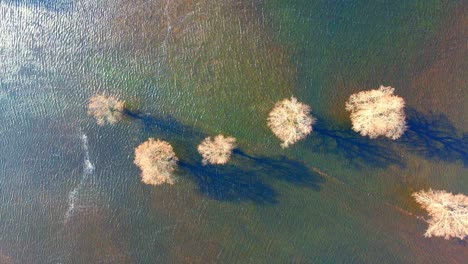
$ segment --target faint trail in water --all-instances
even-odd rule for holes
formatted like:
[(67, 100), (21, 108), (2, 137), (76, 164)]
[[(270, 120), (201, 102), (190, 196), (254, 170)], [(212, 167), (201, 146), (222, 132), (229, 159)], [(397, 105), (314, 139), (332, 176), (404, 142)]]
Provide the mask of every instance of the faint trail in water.
[(330, 175), (322, 171), (315, 167), (312, 167), (313, 171), (319, 174), (319, 175), (336, 183), (342, 185), (351, 190), (360, 194), (361, 195), (365, 195), (370, 198), (372, 198), (376, 200), (380, 200), (383, 204), (399, 212), (404, 215), (414, 217), (419, 220), (426, 221), (423, 217), (414, 214), (396, 205), (390, 203), (386, 201), (381, 197), (375, 194), (367, 192), (364, 191), (351, 186), (333, 176)]
[(170, 17), (169, 12), (170, 0), (167, 0), (164, 8), (163, 15), (167, 23), (166, 34), (162, 43), (160, 46), (161, 51), (164, 53), (168, 52), (166, 50), (167, 43), (172, 32), (172, 21)]
[(79, 197), (78, 196), (80, 191), (83, 187), (84, 183), (88, 180), (89, 176), (93, 174), (95, 168), (90, 159), (88, 144), (88, 139), (86, 134), (82, 133), (81, 132), (82, 147), (84, 151), (84, 158), (83, 171), (82, 176), (79, 183), (75, 187), (73, 190), (71, 190), (68, 196), (68, 207), (67, 211), (65, 215), (65, 223), (68, 222), (69, 218), (73, 216), (76, 209), (76, 205), (78, 201)]

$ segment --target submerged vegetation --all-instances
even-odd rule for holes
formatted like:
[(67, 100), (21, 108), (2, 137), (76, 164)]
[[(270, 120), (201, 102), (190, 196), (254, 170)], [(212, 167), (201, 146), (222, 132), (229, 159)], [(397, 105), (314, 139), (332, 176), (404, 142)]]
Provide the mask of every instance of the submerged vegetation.
[(151, 185), (160, 185), (165, 183), (170, 184), (174, 184), (175, 180), (173, 175), (178, 159), (171, 145), (167, 142), (157, 139), (150, 138), (135, 149), (135, 158), (134, 162), (141, 170), (141, 177), (143, 183)]
[(269, 114), (268, 121), (268, 126), (276, 136), (282, 141), (281, 146), (282, 148), (286, 148), (300, 140), (303, 139), (312, 132), (312, 125), (315, 123), (316, 119), (310, 115), (311, 107), (298, 101), (295, 97), (291, 97), (291, 99), (285, 99), (277, 103), (276, 104)]
[(107, 97), (103, 95), (95, 95), (90, 98), (88, 106), (88, 112), (87, 110), (88, 115), (93, 116), (96, 120), (98, 125), (103, 125), (107, 123), (111, 124), (115, 124), (123, 118), (123, 113), (125, 106), (125, 102), (117, 99), (111, 96)]
[(358, 93), (351, 95), (349, 99), (346, 103), (346, 110), (351, 113), (352, 129), (364, 136), (368, 136), (373, 139), (379, 136), (384, 136), (394, 140), (400, 138), (406, 130), (406, 125), (404, 109), (405, 103), (402, 98), (393, 94), (395, 89), (391, 87), (386, 87), (381, 85), (379, 89), (375, 89), (367, 91), (362, 91)]
[(205, 138), (198, 146), (198, 151), (202, 156), (202, 165), (213, 164), (226, 164), (229, 160), (231, 156), (233, 150), (236, 146), (236, 139), (232, 137), (225, 137), (220, 134), (213, 138), (209, 137)]
[(431, 217), (428, 222), (429, 226), (425, 234), (426, 237), (438, 236), (447, 239), (454, 237), (455, 238), (463, 239), (468, 236), (468, 196), (461, 194), (457, 194), (455, 195), (446, 191), (429, 189), (428, 191), (422, 191), (414, 193), (413, 196), (418, 203), (428, 212)]

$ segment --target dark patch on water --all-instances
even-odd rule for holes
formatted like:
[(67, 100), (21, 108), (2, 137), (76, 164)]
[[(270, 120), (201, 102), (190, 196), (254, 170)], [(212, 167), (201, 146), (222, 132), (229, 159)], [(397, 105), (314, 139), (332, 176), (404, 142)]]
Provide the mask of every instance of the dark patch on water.
[(400, 156), (392, 147), (392, 143), (390, 140), (382, 138), (372, 139), (362, 136), (348, 128), (338, 127), (319, 119), (314, 128), (314, 132), (317, 136), (311, 138), (308, 142), (311, 144), (310, 149), (315, 152), (321, 152), (337, 154), (348, 161), (357, 168), (362, 168), (366, 166), (371, 166), (379, 168), (386, 168), (391, 165), (396, 165), (403, 168), (405, 164)]
[(188, 163), (181, 160), (180, 166), (192, 179), (198, 186), (200, 192), (210, 198), (222, 201), (251, 201), (258, 204), (273, 204), (277, 203), (277, 195), (276, 191), (266, 184), (256, 172), (228, 164), (227, 165), (215, 166), (210, 165), (204, 166), (200, 163)]
[(274, 204), (278, 202), (278, 194), (269, 183), (275, 180), (279, 180), (306, 187), (316, 191), (320, 191), (320, 185), (325, 181), (322, 177), (309, 169), (301, 162), (284, 157), (275, 158), (265, 157), (255, 157), (247, 154), (238, 149), (234, 150), (232, 159), (228, 165), (203, 165), (198, 161), (193, 160), (189, 161), (181, 161), (181, 166), (187, 173), (197, 184), (200, 192), (205, 195), (215, 200), (236, 202), (237, 201), (250, 201), (259, 204)]
[(150, 133), (160, 134), (173, 137), (175, 136), (190, 139), (202, 140), (204, 138), (204, 134), (200, 132), (189, 126), (183, 124), (178, 121), (174, 118), (170, 116), (159, 116), (141, 112), (136, 110), (130, 110), (124, 109), (124, 115), (129, 118), (135, 120), (141, 121), (143, 125), (143, 131)]
[(465, 168), (468, 163), (468, 133), (458, 131), (445, 114), (432, 112), (427, 114), (420, 113), (414, 109), (410, 108), (406, 110), (408, 129), (402, 137), (401, 141), (410, 151), (427, 159), (440, 160), (448, 162), (463, 161)]
[(343, 128), (326, 122), (320, 119), (314, 127), (314, 134), (307, 143), (313, 146), (308, 147), (315, 152), (320, 152), (333, 153), (342, 157), (357, 168), (362, 168), (365, 166), (371, 166), (379, 168), (386, 168), (391, 165), (396, 165), (402, 168), (406, 167), (402, 158), (395, 149), (398, 145), (402, 145), (409, 151), (426, 159), (439, 160), (447, 162), (463, 161), (465, 168), (468, 163), (468, 133), (458, 131), (445, 114), (437, 113), (422, 114), (414, 109), (410, 108), (406, 110), (408, 129), (400, 139), (394, 141), (380, 137), (376, 139), (372, 139), (362, 136), (348, 128)]
[(291, 159), (285, 156), (281, 156), (277, 158), (273, 158), (264, 156), (256, 157), (246, 154), (239, 149), (235, 149), (232, 154), (249, 160), (250, 164), (247, 162), (246, 164), (251, 167), (254, 168), (261, 173), (271, 178), (288, 182), (297, 185), (308, 187), (316, 191), (320, 191), (320, 185), (325, 181), (322, 176), (308, 169), (302, 162)]
[(467, 247), (468, 243), (468, 239), (462, 239), (464, 240), (457, 238), (456, 240), (457, 244), (463, 246), (463, 247)]

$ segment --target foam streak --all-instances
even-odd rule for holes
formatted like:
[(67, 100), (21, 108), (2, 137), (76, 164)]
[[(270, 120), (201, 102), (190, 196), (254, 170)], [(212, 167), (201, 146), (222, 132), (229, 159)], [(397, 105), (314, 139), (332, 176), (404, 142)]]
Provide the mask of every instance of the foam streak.
[(84, 132), (81, 136), (82, 143), (82, 147), (84, 151), (84, 156), (83, 171), (82, 176), (79, 183), (75, 187), (73, 190), (71, 190), (68, 196), (68, 207), (67, 211), (65, 215), (65, 222), (67, 222), (73, 215), (76, 209), (76, 204), (78, 200), (78, 195), (84, 184), (88, 180), (89, 176), (93, 174), (95, 168), (90, 159), (88, 144), (88, 139)]

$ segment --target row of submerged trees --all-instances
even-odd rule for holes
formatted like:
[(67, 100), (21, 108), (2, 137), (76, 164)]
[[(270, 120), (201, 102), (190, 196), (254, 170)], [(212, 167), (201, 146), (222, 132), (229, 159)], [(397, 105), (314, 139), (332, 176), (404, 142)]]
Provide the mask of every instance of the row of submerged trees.
[[(360, 92), (351, 95), (346, 103), (346, 109), (350, 114), (353, 130), (372, 139), (382, 136), (394, 140), (400, 138), (407, 128), (404, 108), (405, 104), (404, 99), (394, 94), (395, 89), (391, 87), (380, 86), (379, 88)], [(426, 237), (439, 236), (448, 239), (452, 237), (463, 239), (468, 236), (468, 196), (461, 194), (455, 195), (445, 191), (435, 191), (430, 189), (413, 193), (414, 198), (430, 215), (428, 222), (429, 226), (425, 234)], [(286, 148), (307, 137), (313, 130), (313, 126), (316, 120), (311, 114), (311, 107), (298, 101), (294, 96), (276, 103), (267, 119), (267, 124), (273, 133), (281, 142), (280, 147)], [(134, 163), (141, 169), (141, 179), (143, 183), (151, 185), (175, 184), (174, 172), (177, 166), (178, 159), (172, 147), (168, 142), (158, 139), (150, 138), (135, 148), (135, 156)], [(201, 163), (205, 165), (219, 165), (226, 164), (229, 160), (233, 151), (236, 147), (236, 139), (232, 137), (226, 137), (220, 134), (212, 138), (207, 136), (199, 145), (197, 149), (202, 158)], [(88, 114), (95, 117), (98, 125), (115, 124), (124, 117), (125, 103), (111, 96), (95, 95), (90, 99), (88, 107)]]

